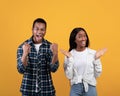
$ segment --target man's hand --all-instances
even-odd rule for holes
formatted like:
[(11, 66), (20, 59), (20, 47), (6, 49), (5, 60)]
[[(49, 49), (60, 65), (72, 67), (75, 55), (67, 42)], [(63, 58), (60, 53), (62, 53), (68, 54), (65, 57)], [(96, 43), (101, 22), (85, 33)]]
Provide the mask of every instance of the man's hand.
[(56, 61), (58, 61), (58, 44), (54, 43), (52, 43), (50, 47), (51, 50), (53, 54), (52, 60), (52, 64), (55, 64)]
[(22, 47), (23, 49), (23, 54), (21, 60), (23, 62), (24, 66), (27, 66), (27, 57), (30, 51), (31, 46), (29, 44), (25, 43), (24, 44)]
[(50, 47), (51, 50), (53, 54), (54, 55), (58, 54), (58, 44), (54, 43), (52, 43)]
[(29, 44), (25, 43), (24, 44), (22, 47), (23, 49), (23, 55), (27, 56), (30, 51), (31, 46)]

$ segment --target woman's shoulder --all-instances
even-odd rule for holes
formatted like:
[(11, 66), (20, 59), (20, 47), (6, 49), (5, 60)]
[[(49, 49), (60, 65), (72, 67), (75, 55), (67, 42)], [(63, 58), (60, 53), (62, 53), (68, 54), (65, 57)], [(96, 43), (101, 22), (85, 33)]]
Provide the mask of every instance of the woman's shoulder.
[(72, 55), (75, 51), (75, 49), (72, 49), (70, 52)]
[(96, 52), (96, 50), (89, 48), (87, 48), (88, 52), (92, 54), (95, 54)]

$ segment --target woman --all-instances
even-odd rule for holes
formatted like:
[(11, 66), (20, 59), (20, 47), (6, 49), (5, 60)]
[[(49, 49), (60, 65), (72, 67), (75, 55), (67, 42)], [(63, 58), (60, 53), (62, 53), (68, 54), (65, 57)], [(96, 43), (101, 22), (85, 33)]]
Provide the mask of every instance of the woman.
[(69, 46), (70, 44), (69, 52), (65, 51), (66, 50), (61, 50), (61, 52), (65, 55), (65, 59), (64, 66), (65, 73), (68, 79), (70, 80), (71, 86), (70, 96), (97, 96), (96, 87), (96, 78), (99, 77), (102, 71), (102, 66), (99, 58), (106, 52), (106, 48), (103, 49), (96, 52), (95, 50), (88, 48), (90, 43), (89, 38), (86, 31), (82, 28), (76, 28), (71, 32), (69, 40)]

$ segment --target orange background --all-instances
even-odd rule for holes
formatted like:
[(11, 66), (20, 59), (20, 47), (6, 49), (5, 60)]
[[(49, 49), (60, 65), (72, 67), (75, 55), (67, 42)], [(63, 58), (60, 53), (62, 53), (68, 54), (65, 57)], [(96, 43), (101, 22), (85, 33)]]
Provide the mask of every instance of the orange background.
[[(25, 40), (29, 38), (32, 34), (31, 29), (34, 19), (40, 17), (44, 18), (47, 22), (48, 26), (47, 31), (45, 38), (52, 42), (56, 42), (59, 46), (59, 50), (61, 48), (68, 49), (69, 45), (68, 46), (69, 35), (73, 28), (78, 27), (84, 27), (89, 35), (90, 41), (90, 47), (96, 50), (101, 49), (99, 48), (107, 47), (108, 49), (107, 53), (101, 58), (103, 66), (103, 72), (100, 78), (98, 78), (97, 91), (98, 89), (98, 96), (120, 96), (120, 59), (120, 32), (120, 0), (0, 0), (0, 96), (21, 96), (19, 89), (21, 83), (22, 77), (17, 71), (16, 66), (16, 52), (18, 45), (22, 43)], [(69, 96), (69, 89), (70, 89), (68, 80), (65, 76), (63, 68), (63, 63), (64, 57), (59, 51), (59, 56), (60, 66), (58, 70), (55, 74), (52, 74), (57, 96)]]

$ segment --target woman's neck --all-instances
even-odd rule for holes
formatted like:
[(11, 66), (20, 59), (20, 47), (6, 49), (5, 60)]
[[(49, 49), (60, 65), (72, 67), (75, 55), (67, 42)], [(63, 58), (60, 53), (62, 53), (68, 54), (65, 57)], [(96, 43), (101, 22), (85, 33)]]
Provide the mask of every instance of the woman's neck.
[(77, 46), (76, 51), (83, 51), (87, 48), (85, 47), (78, 47)]

